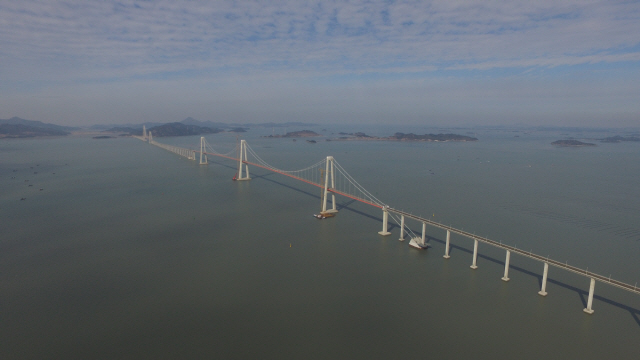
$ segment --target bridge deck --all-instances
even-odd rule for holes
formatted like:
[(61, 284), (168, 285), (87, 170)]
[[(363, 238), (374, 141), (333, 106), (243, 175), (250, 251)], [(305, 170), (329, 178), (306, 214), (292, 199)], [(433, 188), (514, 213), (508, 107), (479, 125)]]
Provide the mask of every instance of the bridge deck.
[(547, 263), (554, 266), (586, 277), (593, 278), (597, 280), (623, 289), (640, 295), (640, 288), (623, 282), (611, 279), (607, 277), (554, 260), (520, 249), (483, 237), (458, 229), (417, 216), (397, 209), (389, 208), (388, 211), (428, 224), (432, 226), (482, 242), (511, 252), (520, 255), (539, 261)]
[[(640, 288), (620, 281), (616, 280), (563, 263), (511, 246), (455, 228), (399, 210), (388, 207), (388, 211), (450, 232), (467, 237), (471, 239), (503, 249), (519, 255), (557, 267), (579, 275), (594, 279), (601, 282), (609, 284), (636, 294), (640, 294)], [(270, 167), (247, 161), (243, 161), (243, 163), (265, 169), (309, 184), (323, 189), (323, 185), (299, 177)], [(383, 206), (329, 187), (327, 191), (379, 208), (383, 208)], [(204, 154), (226, 158), (237, 162), (240, 159), (229, 156), (215, 153), (204, 152)], [(194, 153), (199, 153), (200, 151), (185, 149)]]

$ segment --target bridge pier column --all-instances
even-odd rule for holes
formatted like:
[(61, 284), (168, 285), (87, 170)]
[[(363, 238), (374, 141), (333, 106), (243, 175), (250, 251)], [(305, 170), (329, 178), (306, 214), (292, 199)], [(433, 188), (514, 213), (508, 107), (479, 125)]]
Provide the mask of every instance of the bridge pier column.
[(423, 222), (422, 227), (422, 244), (423, 246), (427, 243), (425, 243), (426, 237), (426, 223)]
[(538, 294), (542, 296), (546, 296), (547, 294), (546, 290), (546, 286), (548, 274), (548, 263), (545, 262), (544, 265), (544, 269), (542, 282), (541, 291), (538, 292)]
[(404, 241), (404, 232), (405, 220), (404, 215), (401, 215), (400, 235), (399, 241)]
[(502, 278), (502, 280), (506, 282), (510, 280), (508, 276), (510, 259), (510, 251), (508, 250), (506, 251), (506, 255), (505, 266), (504, 275)]
[(474, 239), (474, 246), (473, 261), (471, 266), (469, 267), (475, 270), (476, 268), (477, 270), (477, 264), (476, 266), (477, 258), (478, 240), (476, 239)]
[(587, 306), (588, 307), (583, 310), (584, 312), (589, 314), (593, 314), (594, 310), (592, 308), (593, 297), (595, 284), (595, 279), (593, 278), (591, 278), (590, 285), (589, 295), (588, 297)]
[(383, 209), (383, 224), (382, 231), (378, 232), (380, 235), (387, 236), (391, 234), (392, 233), (388, 232), (388, 206), (384, 206)]
[(443, 257), (446, 259), (450, 258), (449, 254), (450, 244), (450, 232), (451, 231), (447, 230), (446, 239), (445, 251), (445, 255)]

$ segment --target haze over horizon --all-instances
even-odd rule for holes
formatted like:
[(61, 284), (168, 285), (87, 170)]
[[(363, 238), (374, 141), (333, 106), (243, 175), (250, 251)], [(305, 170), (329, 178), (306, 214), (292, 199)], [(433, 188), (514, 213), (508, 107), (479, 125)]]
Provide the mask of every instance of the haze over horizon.
[(538, 1), (532, 2), (480, 1), (326, 1), (322, 2), (272, 1), (235, 2), (231, 1), (119, 1), (79, 2), (56, 0), (4, 0), (0, 6), (0, 118), (18, 117), (71, 126), (89, 126), (94, 124), (179, 121), (187, 117), (228, 123), (300, 121), (351, 124), (421, 124), (439, 126), (506, 125), (599, 127), (638, 127), (640, 118), (640, 1)]

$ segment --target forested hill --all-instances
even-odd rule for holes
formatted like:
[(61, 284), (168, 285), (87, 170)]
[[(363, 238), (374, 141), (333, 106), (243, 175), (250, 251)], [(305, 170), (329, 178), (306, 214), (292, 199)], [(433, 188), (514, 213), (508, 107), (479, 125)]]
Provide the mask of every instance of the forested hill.
[(187, 125), (177, 122), (173, 122), (175, 123), (170, 123), (153, 127), (149, 129), (153, 137), (185, 136), (205, 134), (213, 134), (218, 133), (224, 131), (217, 128), (213, 128), (205, 127), (194, 125)]
[(44, 136), (61, 136), (68, 135), (71, 131), (78, 130), (78, 128), (72, 127), (61, 126), (53, 124), (36, 121), (22, 119), (17, 117), (14, 117), (10, 119), (0, 119), (0, 138), (18, 138)]

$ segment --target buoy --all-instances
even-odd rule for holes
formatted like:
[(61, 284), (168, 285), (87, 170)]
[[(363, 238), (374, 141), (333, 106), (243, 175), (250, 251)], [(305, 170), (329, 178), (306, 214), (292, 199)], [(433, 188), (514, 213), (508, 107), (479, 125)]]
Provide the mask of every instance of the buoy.
[(291, 248), (291, 244), (290, 242), (290, 246)]

